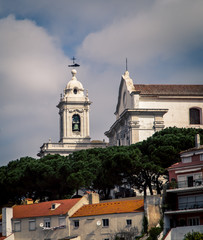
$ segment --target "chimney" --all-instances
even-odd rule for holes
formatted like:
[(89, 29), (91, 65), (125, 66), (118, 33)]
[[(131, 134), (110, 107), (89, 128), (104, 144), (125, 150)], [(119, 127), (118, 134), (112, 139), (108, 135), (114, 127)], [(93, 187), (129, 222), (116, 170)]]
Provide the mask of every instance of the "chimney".
[(99, 194), (94, 192), (89, 192), (91, 193), (88, 193), (89, 200), (89, 204), (95, 204), (100, 202), (99, 198)]
[(200, 136), (201, 135), (197, 134), (195, 136), (195, 147), (198, 148), (200, 147)]
[(11, 233), (12, 235), (12, 223), (11, 219), (13, 218), (13, 208), (9, 208), (6, 207), (2, 208), (2, 236), (6, 237), (10, 235)]

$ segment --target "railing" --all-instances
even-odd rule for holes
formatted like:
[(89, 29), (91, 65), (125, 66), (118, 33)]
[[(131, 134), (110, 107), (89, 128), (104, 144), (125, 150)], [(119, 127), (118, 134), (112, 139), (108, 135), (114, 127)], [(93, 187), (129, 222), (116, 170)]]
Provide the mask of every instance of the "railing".
[(187, 181), (189, 180), (174, 182), (176, 181), (171, 181), (169, 185), (169, 188), (172, 189), (181, 188), (194, 187), (203, 186), (203, 179), (195, 179), (197, 180), (189, 181), (191, 180)]
[(203, 201), (193, 201), (195, 202), (191, 202), (179, 203), (178, 208), (178, 210), (194, 209), (196, 209), (203, 208)]
[(203, 179), (197, 179), (199, 180), (187, 181), (189, 180), (183, 181), (178, 181), (178, 188), (191, 187), (195, 187), (203, 185)]

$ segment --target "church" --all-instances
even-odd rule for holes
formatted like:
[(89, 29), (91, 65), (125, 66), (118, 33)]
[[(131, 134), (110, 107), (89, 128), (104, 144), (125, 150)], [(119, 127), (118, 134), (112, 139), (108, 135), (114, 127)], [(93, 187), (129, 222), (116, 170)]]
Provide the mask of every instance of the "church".
[(134, 84), (128, 73), (127, 69), (121, 79), (118, 96), (118, 100), (115, 113), (116, 119), (110, 128), (105, 134), (109, 139), (109, 146), (130, 145), (144, 140), (151, 136), (156, 132), (168, 127), (189, 128), (203, 128), (203, 85), (154, 85)]
[(50, 139), (48, 143), (44, 143), (40, 148), (40, 151), (37, 155), (40, 157), (50, 154), (58, 154), (66, 156), (75, 151), (92, 148), (103, 148), (107, 147), (107, 142), (95, 140), (91, 141), (90, 134), (89, 119), (89, 115), (90, 107), (91, 103), (88, 97), (88, 91), (85, 91), (81, 82), (76, 79), (77, 70), (74, 68), (80, 66), (73, 61), (76, 59), (72, 59), (74, 64), (69, 66), (73, 67), (72, 72), (72, 79), (69, 81), (64, 90), (64, 94), (61, 96), (59, 104), (57, 106), (59, 110), (60, 128), (60, 139), (58, 143), (52, 143)]

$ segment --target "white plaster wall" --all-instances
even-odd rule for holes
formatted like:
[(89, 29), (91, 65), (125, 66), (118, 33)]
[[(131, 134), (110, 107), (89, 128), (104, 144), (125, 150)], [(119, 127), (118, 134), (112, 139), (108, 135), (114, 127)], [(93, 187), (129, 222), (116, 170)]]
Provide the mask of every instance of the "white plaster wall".
[(183, 227), (172, 228), (170, 232), (165, 239), (166, 240), (182, 240), (184, 237), (184, 235), (190, 232), (192, 233), (192, 231), (195, 232), (199, 232), (203, 233), (203, 226), (201, 225), (197, 226), (193, 226)]
[(11, 220), (13, 216), (13, 208), (6, 208), (6, 207), (2, 209), (2, 235), (7, 237), (8, 236), (12, 233), (12, 227)]
[(189, 100), (179, 99), (160, 99), (150, 98), (152, 99), (141, 98), (139, 104), (139, 108), (143, 108), (152, 109), (152, 108), (157, 109), (169, 109), (167, 113), (163, 116), (164, 122), (165, 127), (173, 126), (180, 127), (194, 127), (197, 125), (190, 125), (189, 122), (189, 109), (193, 107), (199, 107), (203, 109), (203, 99), (201, 100), (195, 100), (187, 99)]
[[(30, 231), (29, 228), (29, 220), (35, 218), (29, 218), (21, 219), (21, 230), (20, 232), (16, 232), (14, 233), (15, 237), (15, 240), (28, 240), (49, 239), (59, 239), (65, 237), (67, 237), (69, 233), (68, 220), (67, 218), (66, 221), (66, 228), (62, 229), (50, 230), (43, 230), (41, 226), (40, 228), (40, 223), (44, 223), (44, 217), (39, 217), (34, 219), (36, 219), (36, 230), (34, 231)], [(51, 216), (51, 227), (55, 227), (59, 226), (59, 216)]]
[[(81, 238), (83, 240), (97, 239), (98, 240), (106, 238), (111, 238), (116, 233), (120, 230), (126, 229), (127, 230), (126, 224), (126, 220), (128, 219), (132, 219), (132, 227), (137, 227), (140, 234), (142, 229), (143, 214), (145, 213), (123, 213), (121, 214), (115, 214), (105, 215), (91, 216), (75, 218), (70, 218), (71, 223), (70, 224), (70, 229), (71, 235), (79, 235)], [(102, 219), (109, 219), (109, 227), (103, 227), (102, 224)], [(80, 224), (79, 228), (75, 228), (74, 225), (74, 220), (79, 220), (79, 224)], [(96, 222), (100, 221), (101, 225), (98, 226)]]

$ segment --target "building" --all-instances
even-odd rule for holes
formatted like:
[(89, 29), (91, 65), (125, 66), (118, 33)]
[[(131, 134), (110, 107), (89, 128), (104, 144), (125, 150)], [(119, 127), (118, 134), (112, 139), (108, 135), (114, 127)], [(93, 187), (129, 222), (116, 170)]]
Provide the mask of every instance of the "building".
[(128, 70), (126, 71), (121, 79), (119, 90), (118, 99), (115, 115), (116, 115), (116, 120), (110, 128), (105, 134), (109, 139), (109, 146), (130, 145), (142, 141), (153, 135), (155, 132), (167, 127), (183, 127), (187, 128), (191, 127), (198, 128), (203, 128), (203, 85), (153, 85), (133, 84), (133, 80), (130, 78)]
[(172, 165), (172, 166), (168, 168), (169, 176), (170, 188), (166, 190), (167, 194), (166, 210), (164, 213), (164, 233), (167, 233), (170, 229), (170, 231), (165, 240), (182, 240), (185, 234), (189, 232), (194, 231), (203, 232), (203, 146), (200, 145), (199, 136), (197, 136), (196, 147), (182, 152), (180, 153), (181, 161)]
[(60, 200), (51, 201), (31, 204), (25, 205), (16, 205), (11, 208), (2, 208), (2, 234), (6, 240), (28, 240), (41, 239), (45, 240), (52, 239), (77, 239), (77, 237), (71, 236), (70, 231), (70, 223), (69, 216), (73, 215), (76, 211), (86, 204), (92, 203), (96, 203), (99, 201), (98, 194), (94, 193), (91, 193), (80, 198)]
[(70, 227), (71, 235), (75, 235), (81, 238), (81, 240), (87, 239), (92, 240), (110, 240), (116, 233), (121, 235), (117, 235), (129, 237), (124, 239), (130, 239), (131, 234), (136, 235), (140, 235), (142, 230), (142, 226), (144, 213), (144, 199), (138, 200), (127, 200), (113, 201), (103, 202), (95, 204), (83, 206), (70, 217)]
[[(95, 140), (91, 141), (90, 134), (89, 121), (90, 101), (88, 97), (88, 92), (84, 93), (84, 89), (82, 83), (76, 79), (76, 73), (77, 73), (76, 69), (72, 69), (72, 78), (65, 87), (63, 96), (61, 95), (60, 103), (56, 106), (59, 108), (60, 122), (60, 139), (58, 143), (52, 143), (51, 140), (47, 143), (44, 143), (41, 147), (38, 156), (42, 157), (48, 154), (53, 154), (68, 155), (73, 152), (84, 149), (95, 148), (99, 147), (102, 148), (106, 147), (108, 145), (103, 141), (99, 141)], [(74, 64), (70, 66), (75, 66)]]

